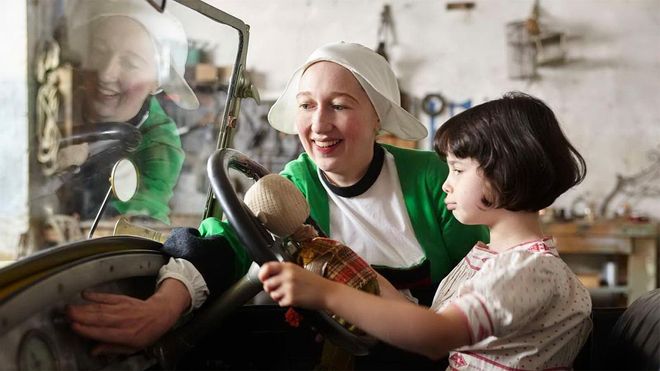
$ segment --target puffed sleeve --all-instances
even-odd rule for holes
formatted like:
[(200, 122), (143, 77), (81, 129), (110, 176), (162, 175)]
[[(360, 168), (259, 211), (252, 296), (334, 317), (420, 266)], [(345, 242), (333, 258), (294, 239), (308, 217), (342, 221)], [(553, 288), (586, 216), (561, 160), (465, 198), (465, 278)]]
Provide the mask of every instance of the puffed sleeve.
[(557, 278), (560, 273), (560, 259), (554, 256), (522, 251), (514, 251), (503, 253), (485, 263), (476, 275), (460, 287), (456, 296), (452, 301), (466, 316), (472, 344), (491, 336), (501, 337), (523, 328), (537, 317), (557, 295)]
[(168, 263), (160, 268), (158, 275), (156, 285), (159, 286), (162, 281), (168, 278), (172, 278), (181, 282), (186, 288), (191, 298), (191, 305), (186, 313), (190, 313), (191, 311), (199, 308), (206, 300), (209, 294), (209, 289), (203, 277), (193, 264), (184, 259), (170, 258)]

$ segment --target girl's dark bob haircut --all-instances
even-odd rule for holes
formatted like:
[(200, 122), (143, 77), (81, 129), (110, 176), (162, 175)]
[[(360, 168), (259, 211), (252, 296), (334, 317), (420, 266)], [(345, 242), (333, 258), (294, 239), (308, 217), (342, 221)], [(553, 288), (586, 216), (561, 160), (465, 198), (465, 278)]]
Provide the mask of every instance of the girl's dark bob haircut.
[(449, 152), (459, 159), (471, 158), (477, 161), (490, 186), (483, 203), (489, 207), (506, 209), (512, 211), (527, 211), (534, 212), (550, 206), (558, 196), (583, 180), (586, 174), (586, 165), (584, 159), (565, 137), (555, 116), (551, 109), (539, 99), (519, 92), (509, 92), (499, 99), (484, 103), (467, 110), (451, 118), (439, 128), (435, 135), (434, 144), (436, 152), (445, 160)]

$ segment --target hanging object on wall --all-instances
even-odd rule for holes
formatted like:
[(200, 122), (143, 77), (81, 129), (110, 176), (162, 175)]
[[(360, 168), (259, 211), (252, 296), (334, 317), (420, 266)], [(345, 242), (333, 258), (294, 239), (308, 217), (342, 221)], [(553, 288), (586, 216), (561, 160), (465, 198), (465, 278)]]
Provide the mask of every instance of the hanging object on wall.
[[(430, 138), (434, 138), (436, 127), (436, 119), (439, 115), (443, 113), (446, 107), (446, 103), (444, 98), (441, 94), (437, 93), (428, 94), (423, 98), (422, 103), (422, 111), (429, 116), (429, 134)], [(430, 141), (430, 148), (433, 149), (433, 141)]]
[(446, 4), (446, 9), (449, 10), (470, 10), (474, 8), (476, 4), (472, 1), (451, 1)]
[(607, 195), (600, 206), (599, 213), (601, 217), (608, 217), (612, 216), (610, 205), (615, 198), (619, 197), (623, 205), (627, 204), (630, 208), (630, 203), (637, 202), (642, 199), (646, 198), (657, 199), (660, 195), (660, 164), (660, 145), (658, 148), (649, 150), (647, 155), (650, 161), (648, 166), (635, 174), (628, 176), (617, 174), (615, 186)]
[(452, 117), (456, 114), (472, 107), (472, 99), (468, 99), (462, 102), (450, 102), (448, 106), (449, 110), (449, 117)]
[(421, 102), (421, 109), (429, 118), (429, 143), (429, 148), (433, 151), (433, 140), (436, 130), (442, 123), (442, 121), (438, 121), (438, 117), (440, 116), (448, 109), (448, 119), (459, 113), (472, 107), (472, 99), (467, 99), (461, 102), (447, 100), (444, 96), (438, 93), (432, 93), (426, 95)]
[(380, 23), (378, 29), (377, 37), (378, 43), (376, 50), (376, 52), (382, 56), (389, 61), (389, 56), (387, 50), (388, 44), (392, 43), (396, 44), (396, 35), (393, 21), (391, 13), (391, 9), (389, 5), (385, 4), (381, 12)]
[(508, 73), (510, 78), (519, 79), (537, 78), (537, 66), (556, 65), (563, 63), (566, 55), (565, 34), (558, 31), (554, 31), (540, 20), (540, 5), (539, 0), (535, 0), (530, 17), (525, 20), (506, 23), (506, 32), (508, 52)]
[[(380, 14), (380, 21), (377, 32), (377, 46), (375, 49), (376, 52), (390, 62), (390, 56), (388, 52), (388, 47), (391, 45), (396, 44), (396, 34), (390, 5), (385, 4)], [(381, 143), (385, 143), (401, 147), (415, 148), (417, 145), (416, 141), (402, 140), (388, 133), (381, 133), (376, 140)], [(412, 104), (413, 98), (402, 89), (400, 87), (400, 93), (401, 107), (409, 112), (414, 113), (410, 110), (414, 107)]]
[(536, 50), (534, 45), (530, 39), (530, 34), (527, 29), (526, 22), (522, 21), (508, 23), (506, 26), (507, 48), (507, 64), (508, 74), (510, 78), (519, 79), (532, 78), (536, 76)]
[(37, 161), (41, 163), (43, 173), (48, 176), (54, 174), (58, 169), (57, 161), (60, 141), (62, 134), (58, 121), (60, 117), (61, 99), (67, 100), (67, 96), (63, 96), (69, 89), (62, 73), (60, 62), (60, 46), (55, 40), (47, 40), (40, 43), (37, 53), (35, 69), (35, 77), (38, 84), (36, 104), (36, 135), (38, 148), (36, 154)]

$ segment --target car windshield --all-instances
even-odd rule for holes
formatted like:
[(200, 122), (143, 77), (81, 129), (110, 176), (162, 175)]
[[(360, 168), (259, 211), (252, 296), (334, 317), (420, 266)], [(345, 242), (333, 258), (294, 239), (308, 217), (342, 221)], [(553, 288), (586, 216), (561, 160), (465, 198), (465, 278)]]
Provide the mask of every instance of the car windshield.
[(174, 226), (198, 226), (205, 212), (209, 188), (206, 172), (206, 160), (217, 147), (232, 77), (240, 50), (238, 31), (177, 2), (169, 1), (164, 12), (160, 12), (146, 0), (69, 0), (57, 2), (57, 6), (47, 2), (34, 3), (38, 37), (31, 40), (34, 52), (33, 84), (34, 119), (30, 146), (29, 225), (22, 235), (18, 254), (1, 260), (24, 257), (45, 248), (94, 237), (111, 235), (117, 226), (122, 233), (133, 234), (136, 228), (150, 228), (153, 237), (165, 236)]

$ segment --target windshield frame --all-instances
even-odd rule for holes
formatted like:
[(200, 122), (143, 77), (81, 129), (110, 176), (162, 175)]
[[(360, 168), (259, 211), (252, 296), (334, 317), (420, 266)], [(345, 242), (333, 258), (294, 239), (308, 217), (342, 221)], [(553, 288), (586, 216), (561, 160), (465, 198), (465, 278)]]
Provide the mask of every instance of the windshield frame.
[[(233, 130), (236, 126), (236, 121), (239, 115), (241, 98), (247, 97), (242, 93), (249, 84), (245, 76), (245, 69), (249, 39), (249, 26), (239, 19), (200, 0), (173, 0), (215, 21), (229, 26), (235, 29), (238, 33), (238, 49), (231, 77), (229, 81), (229, 85), (226, 104), (223, 113), (220, 124), (220, 131), (216, 147), (216, 149), (220, 149), (227, 148), (231, 139)], [(222, 217), (222, 211), (209, 186), (207, 199), (203, 215), (203, 219), (210, 217)]]

